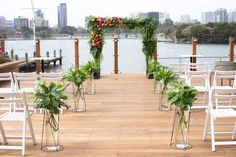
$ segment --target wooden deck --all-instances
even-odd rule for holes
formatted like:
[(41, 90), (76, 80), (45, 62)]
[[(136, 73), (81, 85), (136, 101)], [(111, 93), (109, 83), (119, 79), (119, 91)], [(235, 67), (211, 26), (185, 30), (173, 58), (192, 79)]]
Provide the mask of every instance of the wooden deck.
[[(48, 153), (40, 151), (40, 146), (42, 119), (42, 114), (35, 114), (32, 116), (33, 124), (36, 135), (37, 145), (33, 146), (29, 140), (27, 144), (26, 152), (27, 156), (42, 157), (60, 157), (64, 156), (73, 157), (161, 157), (197, 157), (201, 156), (214, 157), (234, 157), (236, 152), (236, 146), (216, 146), (216, 152), (211, 152), (211, 147), (210, 140), (204, 142), (202, 139), (203, 128), (205, 119), (205, 112), (198, 110), (192, 113), (189, 141), (194, 147), (189, 150), (176, 150), (169, 147), (173, 117), (173, 111), (168, 112), (158, 111), (158, 96), (152, 93), (153, 84), (151, 80), (146, 79), (144, 75), (140, 74), (121, 74), (119, 75), (105, 75), (100, 80), (96, 80), (96, 95), (86, 95), (87, 108), (87, 112), (79, 113), (68, 111), (62, 114), (60, 127), (61, 139), (61, 143), (64, 147), (63, 151), (52, 153)], [(0, 150), (0, 156), (21, 156), (21, 152), (16, 150)], [(13, 133), (19, 132), (18, 127), (13, 125), (6, 125), (8, 132)]]

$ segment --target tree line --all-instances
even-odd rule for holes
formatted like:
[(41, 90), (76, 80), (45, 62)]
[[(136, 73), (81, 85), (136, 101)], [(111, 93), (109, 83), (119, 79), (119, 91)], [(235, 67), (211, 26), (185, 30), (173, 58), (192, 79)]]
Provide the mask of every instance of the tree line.
[(178, 42), (191, 42), (192, 37), (196, 37), (198, 39), (198, 43), (217, 43), (224, 44), (229, 42), (229, 37), (236, 37), (236, 23), (217, 23), (199, 24), (201, 23), (193, 24), (175, 24), (170, 20), (166, 20), (164, 23), (159, 25), (159, 32), (163, 33), (168, 37)]

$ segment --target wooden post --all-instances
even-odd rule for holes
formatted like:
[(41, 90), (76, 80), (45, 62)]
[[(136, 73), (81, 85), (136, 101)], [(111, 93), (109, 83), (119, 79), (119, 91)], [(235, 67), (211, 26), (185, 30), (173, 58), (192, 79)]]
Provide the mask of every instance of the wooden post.
[[(192, 38), (192, 56), (190, 58), (190, 63), (191, 63), (195, 64), (196, 62), (196, 54), (197, 54), (196, 50), (197, 42), (197, 38), (193, 37)], [(190, 66), (194, 68), (190, 68), (190, 70), (195, 71), (196, 69), (195, 65), (192, 65)]]
[(229, 60), (232, 62), (234, 62), (234, 51), (235, 39), (232, 37), (230, 37), (229, 40), (230, 45), (229, 58), (230, 56)]
[(154, 51), (153, 58), (154, 56), (154, 61), (157, 61), (157, 55), (158, 57), (157, 50), (157, 41), (156, 44)]
[(75, 65), (78, 69), (79, 67), (79, 42), (78, 38), (75, 38), (74, 41), (75, 55)]
[(118, 38), (114, 38), (114, 73), (117, 74), (118, 74), (118, 70), (119, 72), (118, 67)]
[(46, 54), (47, 57), (49, 57), (49, 51), (47, 51)]
[(14, 59), (14, 51), (15, 50), (11, 49), (11, 59)]
[[(36, 57), (40, 57), (40, 40), (38, 39), (36, 39), (36, 44), (35, 42), (36, 46)], [(36, 60), (36, 71), (38, 75), (41, 70), (41, 65), (40, 67), (41, 63), (40, 65), (40, 60)], [(43, 64), (42, 66), (44, 66)]]
[(60, 56), (60, 60), (59, 61), (60, 65), (62, 65), (62, 50), (61, 49), (59, 50), (60, 54), (59, 52)]
[(62, 57), (62, 49), (60, 49), (59, 52), (59, 56)]
[(56, 50), (54, 50), (54, 57), (56, 57)]
[(25, 56), (25, 62), (28, 63), (28, 53), (26, 51)]

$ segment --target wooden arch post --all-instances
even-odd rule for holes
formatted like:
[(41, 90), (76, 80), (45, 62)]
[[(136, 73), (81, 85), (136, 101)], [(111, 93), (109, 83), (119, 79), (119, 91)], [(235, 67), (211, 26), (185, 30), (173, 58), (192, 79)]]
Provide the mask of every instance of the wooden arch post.
[(0, 34), (0, 47), (3, 52), (5, 52), (5, 40), (4, 36), (1, 36)]
[[(37, 43), (35, 43), (36, 47), (36, 58), (40, 58), (41, 57), (40, 52), (40, 40), (38, 39), (37, 38), (35, 42)], [(36, 60), (36, 70), (37, 74), (39, 74), (41, 70), (41, 65), (40, 60)]]
[(74, 41), (75, 57), (75, 65), (78, 69), (79, 67), (79, 42), (78, 38), (75, 38)]
[(230, 45), (229, 55), (230, 59), (229, 57), (229, 61), (234, 62), (234, 51), (235, 39), (232, 37), (230, 37), (229, 40), (229, 47)]
[(196, 53), (197, 47), (197, 38), (193, 37), (192, 38), (192, 52), (191, 63), (196, 63), (196, 59), (197, 51)]
[(118, 70), (119, 72), (118, 67), (118, 38), (114, 38), (114, 73), (117, 74), (118, 74)]

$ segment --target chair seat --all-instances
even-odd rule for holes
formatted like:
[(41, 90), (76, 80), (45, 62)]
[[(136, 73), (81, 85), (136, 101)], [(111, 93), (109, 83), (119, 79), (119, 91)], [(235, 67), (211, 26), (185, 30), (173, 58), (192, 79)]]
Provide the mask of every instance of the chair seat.
[(213, 109), (212, 112), (212, 116), (215, 118), (225, 118), (223, 117), (227, 118), (232, 117), (236, 117), (236, 111), (234, 109), (230, 108), (231, 109)]
[(15, 91), (11, 88), (0, 88), (0, 92), (10, 92)]
[(34, 93), (35, 92), (35, 88), (22, 88), (18, 91), (25, 92), (26, 94), (29, 93)]
[(207, 92), (208, 90), (206, 87), (202, 86), (192, 86), (200, 92)]
[[(24, 113), (22, 112), (7, 112), (1, 115), (0, 116), (0, 121), (23, 121), (24, 119)], [(30, 112), (29, 115), (31, 115), (34, 113)]]
[(214, 89), (233, 89), (233, 87), (231, 86), (214, 86)]

